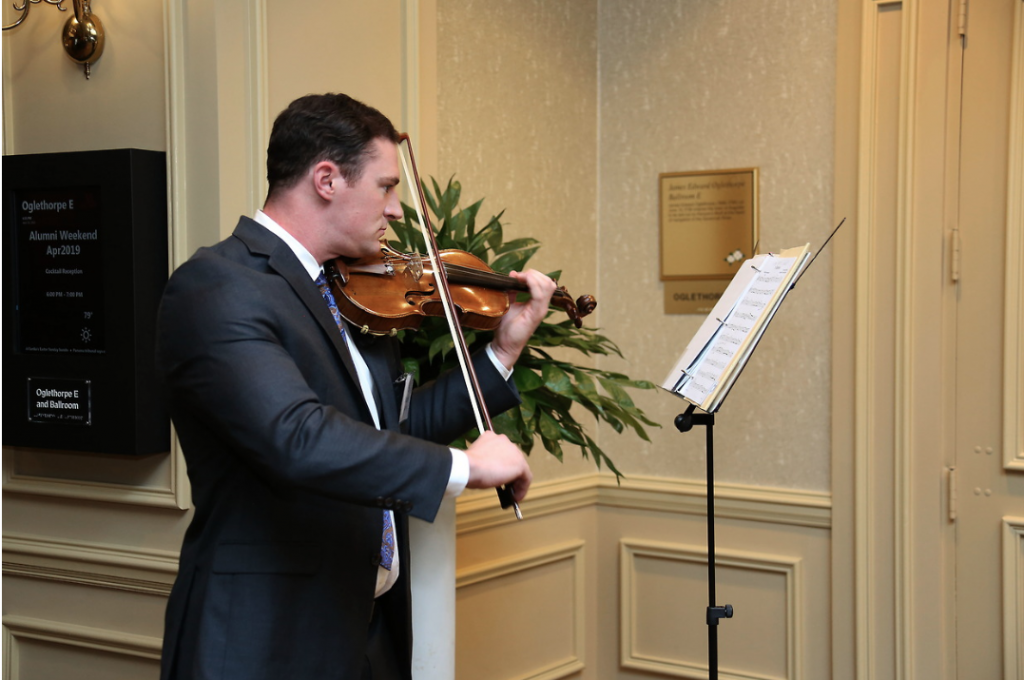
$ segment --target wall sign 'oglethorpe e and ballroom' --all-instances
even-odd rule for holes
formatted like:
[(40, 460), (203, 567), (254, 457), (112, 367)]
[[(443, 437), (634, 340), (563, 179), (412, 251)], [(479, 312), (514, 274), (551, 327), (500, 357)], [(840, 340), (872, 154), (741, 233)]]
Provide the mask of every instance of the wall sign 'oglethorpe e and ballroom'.
[(169, 423), (153, 377), (156, 308), (167, 274), (167, 227), (165, 155), (161, 152), (125, 150), (4, 156), (4, 227), (7, 246), (4, 250), (4, 445), (131, 454), (155, 453), (169, 449)]
[(665, 314), (706, 313), (710, 311), (738, 269), (739, 262), (753, 256), (758, 237), (758, 168), (711, 171), (663, 173), (659, 176), (660, 269), (665, 293)]

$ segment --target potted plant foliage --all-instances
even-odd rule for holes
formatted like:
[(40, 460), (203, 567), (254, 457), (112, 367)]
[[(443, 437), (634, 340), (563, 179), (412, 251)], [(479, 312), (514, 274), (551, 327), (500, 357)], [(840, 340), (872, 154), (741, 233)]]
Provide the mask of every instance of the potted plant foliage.
[[(578, 445), (584, 458), (592, 458), (599, 469), (603, 464), (619, 478), (623, 475), (571, 412), (576, 404), (622, 433), (627, 430), (650, 442), (644, 426), (660, 426), (646, 417), (627, 394), (627, 388), (654, 389), (655, 384), (554, 357), (550, 350), (560, 348), (578, 351), (585, 356), (622, 354), (614, 342), (587, 326), (577, 329), (567, 317), (560, 320), (551, 314), (542, 322), (514, 368), (513, 378), (522, 398), (522, 404), (493, 418), (493, 426), (529, 454), (538, 436), (547, 451), (562, 461), (564, 444)], [(521, 271), (542, 244), (530, 237), (505, 241), (501, 221), (503, 212), (491, 217), (482, 228), (476, 222), (483, 199), (460, 209), (461, 184), (451, 178), (444, 190), (432, 179), (433, 190), (424, 182), (424, 194), (439, 248), (464, 250), (483, 260), (495, 272)], [(406, 368), (420, 384), (455, 366), (453, 341), (444, 318), (427, 317), (418, 331), (401, 333)], [(398, 239), (388, 244), (402, 252), (427, 253), (415, 209), (403, 203), (404, 220), (390, 223)], [(466, 329), (463, 334), (471, 351), (488, 343), (493, 333)], [(557, 280), (561, 272), (553, 272), (548, 275)], [(472, 439), (476, 431), (466, 434)], [(556, 352), (562, 358), (567, 352)]]

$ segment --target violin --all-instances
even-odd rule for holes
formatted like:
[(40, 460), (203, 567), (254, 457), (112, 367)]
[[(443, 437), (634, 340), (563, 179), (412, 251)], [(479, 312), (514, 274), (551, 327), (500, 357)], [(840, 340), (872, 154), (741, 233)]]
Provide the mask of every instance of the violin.
[[(325, 274), (332, 287), (340, 314), (363, 333), (393, 336), (399, 331), (417, 329), (426, 316), (445, 316), (440, 288), (431, 261), (418, 253), (400, 253), (382, 242), (379, 256), (347, 262), (341, 257), (325, 265)], [(511, 306), (509, 291), (528, 291), (528, 287), (516, 279), (493, 271), (483, 260), (465, 251), (450, 249), (438, 253), (461, 326), (476, 330), (488, 331), (495, 329)], [(552, 296), (552, 304), (564, 310), (577, 328), (581, 327), (583, 318), (596, 308), (596, 299), (587, 294), (574, 301), (564, 287), (559, 287)]]

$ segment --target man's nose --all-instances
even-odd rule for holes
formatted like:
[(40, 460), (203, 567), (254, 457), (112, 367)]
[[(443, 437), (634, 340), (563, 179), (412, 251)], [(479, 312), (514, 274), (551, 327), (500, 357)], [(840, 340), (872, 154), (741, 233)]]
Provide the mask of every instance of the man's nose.
[(400, 220), (404, 214), (396, 191), (390, 192), (390, 197), (386, 205), (384, 215), (390, 220)]

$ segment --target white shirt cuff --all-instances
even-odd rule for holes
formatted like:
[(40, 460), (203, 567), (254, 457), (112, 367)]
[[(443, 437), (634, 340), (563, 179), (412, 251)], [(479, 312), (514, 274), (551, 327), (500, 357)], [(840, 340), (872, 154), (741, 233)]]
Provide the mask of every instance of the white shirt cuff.
[(451, 448), (452, 460), (452, 466), (449, 481), (445, 493), (445, 497), (452, 497), (460, 495), (467, 485), (469, 478), (469, 463), (468, 458), (464, 451), (455, 448)]
[(492, 348), (490, 342), (486, 347), (486, 352), (492, 363), (502, 376), (505, 381), (509, 380), (513, 373), (512, 369), (506, 368), (497, 358)]

